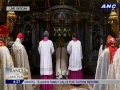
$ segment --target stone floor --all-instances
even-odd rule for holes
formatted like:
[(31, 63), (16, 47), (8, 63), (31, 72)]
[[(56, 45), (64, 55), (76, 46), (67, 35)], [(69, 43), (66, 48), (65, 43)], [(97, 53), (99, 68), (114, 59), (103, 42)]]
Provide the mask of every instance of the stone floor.
[[(55, 90), (90, 90), (89, 86), (86, 84), (78, 86), (68, 85), (56, 85)], [(91, 85), (91, 87), (92, 87), (92, 86)]]
[[(96, 66), (96, 61), (95, 60), (91, 60), (93, 61), (89, 62), (89, 67), (83, 67), (83, 73), (84, 79), (94, 79), (95, 72)], [(91, 86), (92, 88), (92, 85), (91, 85), (87, 86), (89, 85), (86, 84), (78, 86), (68, 85), (55, 85), (55, 90), (93, 90), (89, 88), (91, 87), (88, 87)], [(35, 68), (37, 69), (33, 69), (32, 72), (33, 75), (32, 76), (33, 79), (39, 79), (40, 78), (39, 73), (40, 69), (39, 71), (39, 68)], [(36, 89), (34, 90), (38, 90), (40, 89)], [(90, 67), (92, 68), (89, 68)]]
[[(83, 85), (78, 86), (68, 85), (55, 85), (55, 86), (54, 90), (92, 90), (93, 85), (89, 85), (85, 84)], [(34, 90), (39, 90), (39, 88), (38, 88)], [(40, 87), (38, 86), (37, 86), (35, 87)]]
[[(96, 66), (93, 64), (90, 65), (92, 68), (89, 68), (89, 67), (83, 67), (83, 77), (84, 79), (94, 79), (94, 75), (95, 75), (95, 70), (93, 70)], [(31, 70), (32, 76), (33, 79), (39, 79), (40, 78), (40, 75), (39, 72), (40, 72), (39, 68), (35, 68), (35, 69)], [(54, 73), (54, 76), (55, 76), (55, 73)], [(93, 69), (92, 68), (93, 68)]]
[[(69, 84), (65, 85), (55, 85), (55, 89), (53, 90), (93, 90), (89, 88), (91, 88), (94, 86), (92, 85), (85, 84), (77, 86), (71, 85), (67, 85)], [(35, 75), (31, 78), (35, 79), (39, 79), (39, 76), (37, 75)], [(88, 79), (92, 79), (94, 77), (88, 76), (84, 76)], [(38, 87), (39, 87), (39, 85), (35, 86)], [(40, 89), (36, 89), (34, 90), (38, 90)]]

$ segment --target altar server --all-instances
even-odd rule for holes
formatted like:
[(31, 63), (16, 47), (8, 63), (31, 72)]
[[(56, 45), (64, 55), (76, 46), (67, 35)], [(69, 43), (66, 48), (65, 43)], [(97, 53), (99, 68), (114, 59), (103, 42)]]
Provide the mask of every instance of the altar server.
[(77, 35), (75, 34), (73, 34), (72, 39), (69, 43), (67, 47), (67, 50), (70, 56), (69, 59), (69, 64), (68, 68), (69, 72), (68, 78), (71, 79), (83, 79), (82, 68), (82, 58), (83, 60), (82, 49), (81, 42), (77, 39)]
[[(44, 35), (43, 41), (42, 39), (39, 43), (38, 49), (40, 56), (40, 79), (53, 79), (53, 66), (52, 59), (52, 55), (54, 52), (54, 48), (53, 43), (50, 39), (49, 41), (49, 37), (48, 39), (49, 35), (48, 31), (45, 31), (43, 37)], [(40, 89), (43, 90), (53, 90), (54, 88), (52, 84), (48, 84), (48, 85), (45, 84), (43, 85), (44, 84), (40, 85)]]

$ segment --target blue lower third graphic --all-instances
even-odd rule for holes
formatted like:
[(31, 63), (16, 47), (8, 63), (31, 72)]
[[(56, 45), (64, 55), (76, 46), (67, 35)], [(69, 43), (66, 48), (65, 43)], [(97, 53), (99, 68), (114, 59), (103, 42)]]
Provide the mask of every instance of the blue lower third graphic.
[(6, 80), (6, 84), (22, 84), (24, 81), (25, 80)]

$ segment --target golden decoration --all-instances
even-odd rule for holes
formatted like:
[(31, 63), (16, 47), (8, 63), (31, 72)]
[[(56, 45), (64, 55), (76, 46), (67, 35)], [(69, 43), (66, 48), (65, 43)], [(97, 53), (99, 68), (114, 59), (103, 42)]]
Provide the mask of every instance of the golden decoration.
[(7, 14), (7, 19), (11, 22), (15, 22), (17, 17), (14, 11), (9, 11)]
[(112, 31), (117, 35), (119, 30), (118, 29), (118, 25), (119, 27), (118, 22), (118, 16), (114, 9), (112, 9), (110, 15), (108, 19), (109, 20), (108, 23), (110, 23), (112, 27)]
[(118, 18), (118, 16), (114, 9), (113, 8), (110, 14), (109, 19), (110, 21), (115, 20), (119, 19)]
[(3, 0), (0, 0), (0, 12), (3, 6)]
[(120, 3), (120, 0), (117, 0), (117, 3)]
[(7, 14), (7, 25), (9, 32), (12, 32), (14, 25), (15, 22), (17, 17), (14, 11), (9, 11)]

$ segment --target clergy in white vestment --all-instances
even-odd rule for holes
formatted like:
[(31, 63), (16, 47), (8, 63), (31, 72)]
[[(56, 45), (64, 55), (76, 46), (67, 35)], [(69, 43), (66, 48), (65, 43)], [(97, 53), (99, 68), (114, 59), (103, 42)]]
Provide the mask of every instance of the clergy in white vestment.
[[(113, 58), (113, 70), (110, 72), (112, 77), (109, 77), (109, 79), (111, 79), (120, 80), (120, 46), (115, 53), (114, 57)], [(108, 90), (120, 90), (120, 83), (116, 84), (114, 84), (108, 85)], [(119, 45), (119, 42), (118, 43)]]
[[(95, 79), (110, 79), (108, 78), (113, 77), (111, 74), (111, 73), (113, 70), (113, 59), (114, 55), (117, 50), (117, 47), (115, 46), (116, 42), (115, 38), (113, 38), (113, 37), (109, 35), (107, 39), (107, 43), (106, 44), (107, 48), (105, 49), (104, 50), (99, 57), (97, 62), (97, 66), (96, 70)], [(96, 85), (98, 84), (94, 85), (94, 90), (109, 90), (108, 87), (109, 89), (108, 85), (103, 84), (101, 85)]]
[[(54, 52), (54, 48), (53, 43), (50, 39), (49, 41), (49, 37), (48, 39), (49, 35), (48, 31), (45, 31), (43, 37), (44, 35), (43, 41), (42, 39), (39, 43), (38, 49), (40, 56), (40, 79), (53, 79), (53, 66), (52, 59), (52, 55)], [(47, 84), (42, 85), (44, 84), (40, 85), (40, 90), (53, 90), (54, 88), (55, 87), (51, 84), (47, 85)]]
[(83, 60), (82, 49), (81, 42), (78, 40), (76, 34), (73, 34), (72, 39), (69, 43), (67, 47), (67, 50), (70, 55), (69, 60), (69, 64), (68, 68), (69, 72), (68, 77), (70, 79), (83, 79), (82, 68), (82, 58)]
[[(12, 46), (12, 54), (14, 59), (15, 65), (15, 67), (20, 68), (27, 68), (28, 70), (28, 77), (25, 78), (30, 79), (31, 79), (31, 75), (29, 63), (28, 56), (24, 46), (23, 47), (22, 42), (24, 38), (24, 34), (23, 33), (19, 33), (17, 36), (16, 40)], [(17, 90), (33, 90), (32, 85), (17, 85)]]
[[(56, 50), (56, 77), (57, 75), (58, 79), (65, 78), (67, 75), (68, 70), (67, 69), (67, 60), (68, 62), (67, 48), (65, 47), (58, 47)], [(65, 77), (64, 78), (64, 76), (65, 76)]]
[(9, 85), (5, 84), (6, 77), (4, 76), (6, 76), (5, 72), (5, 68), (13, 68), (14, 66), (14, 64), (12, 58), (8, 49), (1, 40), (0, 43), (0, 90), (17, 90), (16, 87), (16, 85), (7, 84)]
[[(113, 69), (114, 71), (111, 71), (112, 75), (113, 76), (112, 79), (115, 79), (115, 80), (120, 80), (120, 48), (118, 48), (118, 50), (116, 52), (113, 58)], [(110, 90), (120, 90), (120, 83), (117, 84), (111, 85), (111, 87), (114, 87), (111, 89)], [(110, 86), (110, 85), (109, 86)], [(109, 89), (108, 90), (109, 90)]]

